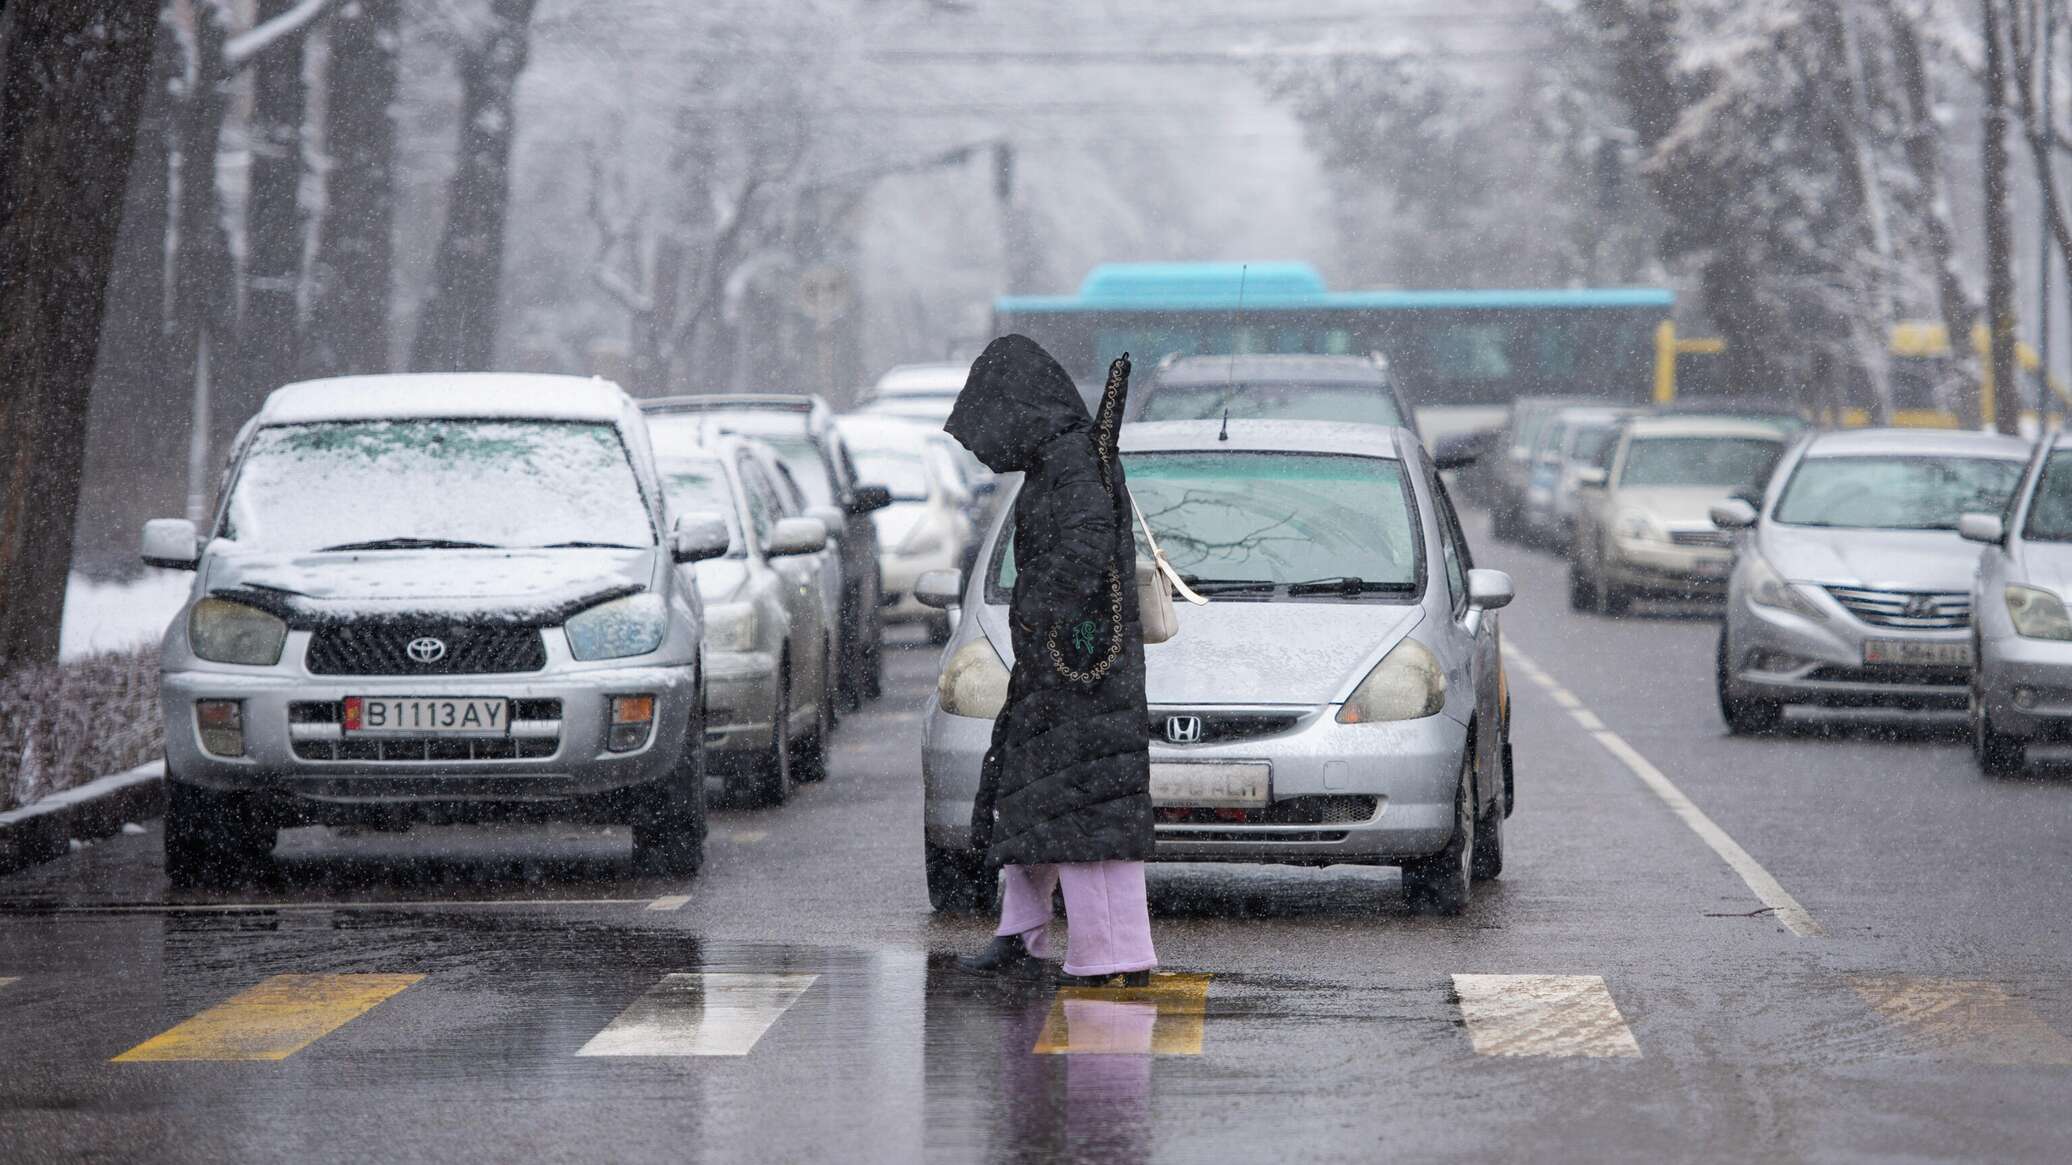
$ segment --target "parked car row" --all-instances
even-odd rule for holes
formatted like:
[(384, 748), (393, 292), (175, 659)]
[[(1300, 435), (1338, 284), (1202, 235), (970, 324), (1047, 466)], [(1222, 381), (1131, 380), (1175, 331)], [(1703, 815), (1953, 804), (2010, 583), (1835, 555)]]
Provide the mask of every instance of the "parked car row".
[(639, 405), (610, 382), (558, 375), (435, 374), (318, 380), (277, 389), (240, 433), (206, 532), (185, 519), (149, 522), (142, 540), (147, 563), (196, 571), (193, 590), (163, 639), (161, 701), (166, 731), (166, 869), (177, 885), (244, 878), (287, 826), (546, 819), (627, 824), (641, 865), (681, 876), (702, 864), (708, 771), (752, 803), (781, 804), (797, 781), (820, 780), (843, 697), (852, 708), (879, 688), (881, 590), (875, 514), (893, 502), (888, 488), (862, 478), (826, 406), (805, 397), (673, 398)]

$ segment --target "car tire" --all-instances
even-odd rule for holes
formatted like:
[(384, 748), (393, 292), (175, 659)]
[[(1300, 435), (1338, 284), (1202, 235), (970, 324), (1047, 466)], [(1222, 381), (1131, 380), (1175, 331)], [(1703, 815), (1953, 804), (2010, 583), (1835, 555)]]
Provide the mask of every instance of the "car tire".
[(1597, 594), (1579, 559), (1571, 559), (1568, 568), (1568, 600), (1571, 611), (1590, 612), (1595, 610), (1597, 603)]
[(882, 646), (883, 627), (881, 623), (871, 641), (865, 647), (866, 666), (864, 671), (863, 692), (866, 699), (875, 700), (883, 695), (883, 676), (884, 670)]
[(1466, 910), (1472, 895), (1473, 862), (1476, 845), (1476, 815), (1472, 808), (1472, 750), (1457, 782), (1454, 831), (1446, 845), (1437, 853), (1402, 863), (1401, 874), (1405, 894), (1412, 909), (1420, 913), (1457, 916)]
[(934, 646), (942, 646), (948, 643), (954, 631), (949, 615), (945, 612), (938, 616), (931, 617), (927, 623), (928, 642)]
[(257, 805), (249, 794), (219, 792), (184, 783), (169, 773), (164, 783), (165, 807), (163, 816), (164, 868), (170, 883), (177, 888), (202, 888), (250, 881), (267, 858), (276, 840), (276, 829), (260, 817)]
[(1480, 817), (1475, 827), (1471, 857), (1471, 878), (1476, 881), (1492, 880), (1501, 876), (1504, 861), (1503, 842), (1503, 823), (1508, 814), (1508, 808), (1500, 800), (1492, 802), (1488, 810)]
[(842, 605), (841, 618), (844, 632), (840, 671), (841, 704), (844, 712), (851, 713), (859, 711), (863, 705), (865, 684), (864, 675), (868, 661), (863, 646), (863, 622), (859, 596), (853, 593), (845, 597)]
[(682, 757), (672, 774), (643, 797), (631, 825), (634, 862), (644, 872), (684, 878), (696, 874), (702, 865), (707, 828), (706, 752), (703, 740), (704, 723), (702, 712), (692, 725)]
[(951, 914), (974, 914), (992, 908), (998, 880), (985, 861), (983, 853), (967, 848), (954, 849), (925, 844), (925, 869), (930, 906), (935, 912)]
[(1784, 706), (1781, 702), (1740, 696), (1733, 692), (1729, 664), (1727, 635), (1723, 629), (1718, 641), (1715, 664), (1716, 692), (1720, 712), (1730, 734), (1743, 736), (1768, 734), (1775, 731), (1782, 722)]
[(2021, 739), (2001, 732), (1993, 726), (1989, 712), (1979, 694), (1974, 692), (1971, 698), (1972, 747), (1982, 774), (1988, 778), (2003, 779), (2023, 776), (2027, 768), (2027, 743)]
[(793, 763), (793, 780), (798, 783), (819, 783), (827, 777), (828, 751), (831, 745), (832, 724), (831, 719), (832, 697), (827, 682), (828, 678), (824, 673), (821, 694), (816, 705), (815, 725), (810, 735), (796, 746)]
[(1633, 598), (1632, 592), (1601, 576), (1595, 580), (1594, 589), (1597, 613), (1607, 617), (1618, 618), (1627, 615), (1631, 609)]
[(768, 752), (756, 761), (752, 781), (747, 790), (747, 800), (754, 807), (779, 807), (788, 800), (794, 783), (794, 771), (789, 729), (790, 701), (788, 668), (780, 673), (772, 720), (772, 737)]

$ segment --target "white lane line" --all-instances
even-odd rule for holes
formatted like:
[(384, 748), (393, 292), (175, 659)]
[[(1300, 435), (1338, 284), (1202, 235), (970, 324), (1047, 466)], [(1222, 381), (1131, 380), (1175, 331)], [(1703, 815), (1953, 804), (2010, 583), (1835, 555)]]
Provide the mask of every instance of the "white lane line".
[(1604, 723), (1593, 713), (1586, 708), (1571, 709), (1571, 715), (1585, 729), (1593, 732), (1606, 729)]
[(87, 904), (48, 906), (0, 902), (0, 915), (19, 916), (62, 914), (176, 914), (199, 913), (301, 912), (452, 907), (517, 907), (530, 908), (560, 906), (647, 905), (651, 899), (599, 898), (581, 899), (437, 900), (238, 903)]
[(1851, 976), (1849, 985), (1873, 1010), (1901, 1031), (1911, 1045), (1932, 1057), (1984, 1064), (2061, 1066), (2072, 1063), (2072, 1039), (2057, 1031), (2037, 1012), (2002, 985), (1988, 981), (1898, 976)]
[(8, 976), (4, 977), (0, 977), (0, 988), (4, 988), (19, 980), (19, 976)]
[[(1823, 937), (1827, 933), (1808, 911), (1751, 855), (1697, 806), (1664, 774), (1614, 731), (1603, 727), (1590, 732), (1593, 738), (1646, 784), (1684, 823), (1739, 875), (1756, 897), (1769, 907), (1791, 932), (1801, 937)], [(1517, 651), (1507, 640), (1505, 647), (1507, 654)]]
[(647, 905), (646, 910), (651, 911), (674, 911), (680, 909), (690, 901), (690, 894), (678, 894), (658, 897)]
[(1600, 975), (1528, 975), (1456, 974), (1451, 979), (1475, 1051), (1480, 1055), (1518, 1057), (1641, 1057), (1642, 1051)]
[(1550, 697), (1559, 705), (1565, 709), (1572, 711), (1583, 707), (1582, 702), (1565, 688), (1554, 687), (1549, 690)]
[(633, 1003), (578, 1051), (580, 1057), (744, 1056), (818, 978), (811, 973), (704, 973), (670, 973)]
[(768, 830), (735, 830), (730, 833), (730, 840), (738, 843), (747, 844), (757, 843), (768, 837)]

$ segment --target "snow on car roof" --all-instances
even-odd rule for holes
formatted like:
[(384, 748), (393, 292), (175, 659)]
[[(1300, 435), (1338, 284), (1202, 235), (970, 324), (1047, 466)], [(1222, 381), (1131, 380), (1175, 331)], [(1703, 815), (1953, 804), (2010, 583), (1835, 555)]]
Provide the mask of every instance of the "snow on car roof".
[(954, 396), (962, 390), (969, 374), (969, 364), (939, 362), (898, 365), (890, 369), (879, 378), (872, 391), (878, 398), (904, 396)]
[(1123, 452), (1201, 451), (1206, 452), (1259, 451), (1325, 453), (1399, 459), (1405, 442), (1414, 447), (1418, 439), (1406, 429), (1371, 424), (1324, 421), (1232, 419), (1227, 424), (1228, 440), (1220, 439), (1224, 424), (1216, 419), (1125, 423), (1120, 432), (1120, 446)]
[(1986, 432), (1911, 428), (1873, 428), (1868, 429), (1822, 432), (1812, 438), (1804, 451), (1806, 457), (1869, 455), (1986, 457), (2015, 460), (2026, 458), (2033, 446), (2020, 438)]
[(1746, 438), (1785, 442), (1789, 439), (1774, 424), (1758, 420), (1699, 416), (1641, 416), (1625, 421), (1629, 431), (1635, 438), (1658, 437), (1703, 437)]
[(482, 417), (616, 422), (625, 412), (629, 398), (617, 385), (604, 379), (562, 375), (513, 373), (420, 373), (337, 377), (293, 383), (272, 391), (258, 417), (262, 424), (293, 424), (347, 420)]

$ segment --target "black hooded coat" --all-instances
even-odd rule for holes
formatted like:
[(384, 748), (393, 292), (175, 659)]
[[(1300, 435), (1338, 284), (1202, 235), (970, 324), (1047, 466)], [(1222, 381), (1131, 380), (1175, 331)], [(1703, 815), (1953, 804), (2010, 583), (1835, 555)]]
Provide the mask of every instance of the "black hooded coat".
[[(1101, 412), (1106, 434), (1099, 434), (1069, 374), (1035, 342), (1019, 334), (994, 339), (975, 363), (944, 428), (993, 471), (1025, 474), (1012, 516), (1016, 573), (1010, 608), (1014, 662), (1005, 707), (996, 721), (973, 818), (974, 838), (995, 865), (1149, 859), (1154, 845), (1143, 646), (1134, 585), (1136, 550), (1122, 468), (1112, 451), (1122, 405), (1113, 379)], [(1110, 643), (1119, 589), (1121, 648), (1104, 669), (1080, 666), (1088, 657), (1072, 653), (1073, 628), (1098, 620), (1082, 647)], [(1067, 641), (1062, 662), (1051, 650), (1061, 635)], [(1105, 647), (1095, 646), (1093, 658), (1109, 659)]]

